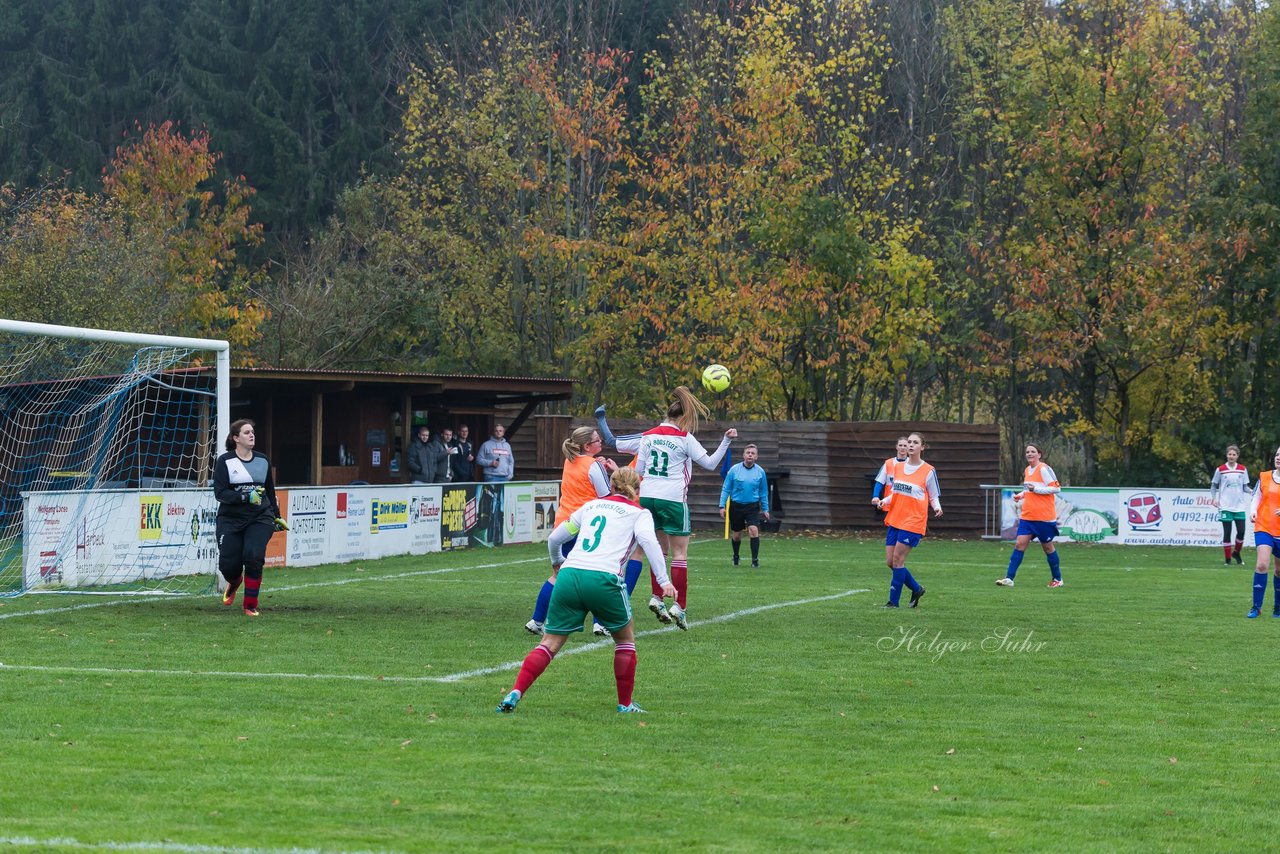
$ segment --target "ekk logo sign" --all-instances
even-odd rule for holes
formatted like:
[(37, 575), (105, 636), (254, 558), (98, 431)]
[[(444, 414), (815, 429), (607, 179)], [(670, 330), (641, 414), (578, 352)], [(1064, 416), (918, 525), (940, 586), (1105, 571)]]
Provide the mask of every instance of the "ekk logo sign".
[(164, 497), (156, 495), (148, 496), (140, 496), (140, 516), (139, 539), (144, 541), (161, 539)]
[(1156, 531), (1160, 529), (1163, 517), (1159, 496), (1153, 493), (1145, 492), (1131, 495), (1126, 502), (1127, 520), (1131, 528), (1135, 531)]

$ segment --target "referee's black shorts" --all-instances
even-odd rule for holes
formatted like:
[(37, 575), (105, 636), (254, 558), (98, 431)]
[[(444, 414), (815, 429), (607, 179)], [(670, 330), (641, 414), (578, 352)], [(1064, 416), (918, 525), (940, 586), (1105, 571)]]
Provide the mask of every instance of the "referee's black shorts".
[(728, 515), (731, 530), (735, 532), (741, 531), (750, 526), (758, 527), (761, 523), (761, 502), (755, 502), (748, 504), (735, 504), (730, 502)]

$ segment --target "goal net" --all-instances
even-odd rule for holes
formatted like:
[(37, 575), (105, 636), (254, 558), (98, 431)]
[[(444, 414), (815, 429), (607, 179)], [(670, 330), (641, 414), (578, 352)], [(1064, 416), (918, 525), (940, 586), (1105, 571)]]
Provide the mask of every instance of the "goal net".
[(213, 520), (217, 508), (208, 485), (218, 437), (227, 433), (229, 422), (229, 351), (226, 342), (84, 329), (0, 320), (0, 596), (38, 592), (183, 593), (213, 588), (217, 553)]

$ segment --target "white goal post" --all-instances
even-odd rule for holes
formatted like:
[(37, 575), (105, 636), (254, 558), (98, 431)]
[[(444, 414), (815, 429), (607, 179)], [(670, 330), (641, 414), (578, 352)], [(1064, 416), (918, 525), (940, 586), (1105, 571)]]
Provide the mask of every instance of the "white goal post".
[(227, 341), (74, 327), (0, 319), (0, 596), (47, 590), (58, 592), (160, 592), (213, 584), (212, 517), (216, 509), (208, 486), (212, 465), (230, 425), (230, 349)]

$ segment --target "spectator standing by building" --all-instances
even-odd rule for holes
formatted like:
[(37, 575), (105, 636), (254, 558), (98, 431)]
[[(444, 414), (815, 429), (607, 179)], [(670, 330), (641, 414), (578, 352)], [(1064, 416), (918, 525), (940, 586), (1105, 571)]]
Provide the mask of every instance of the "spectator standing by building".
[(743, 461), (731, 467), (723, 483), (719, 506), (721, 519), (726, 516), (726, 503), (731, 534), (733, 565), (739, 565), (741, 535), (745, 528), (750, 538), (751, 567), (759, 567), (759, 524), (769, 518), (769, 504), (767, 475), (761, 466), (757, 464), (758, 450), (756, 444), (747, 444), (743, 452)]
[(439, 435), (444, 446), (446, 454), (444, 468), (444, 482), (452, 481), (454, 479), (453, 474), (453, 458), (457, 454), (457, 450), (453, 443), (453, 432), (451, 428), (446, 427), (441, 430)]
[(411, 483), (428, 483), (432, 482), (431, 474), (433, 470), (429, 467), (429, 451), (430, 431), (426, 425), (419, 425), (416, 432), (416, 437), (410, 444), (407, 455), (407, 464)]
[(452, 481), (457, 482), (470, 482), (474, 480), (474, 463), (475, 459), (473, 446), (469, 439), (469, 425), (463, 424), (458, 427), (458, 432), (452, 443), (452, 447), (458, 451), (451, 456)]
[(514, 456), (510, 445), (505, 438), (505, 426), (498, 424), (493, 427), (493, 436), (482, 444), (476, 459), (482, 469), (484, 482), (503, 482), (511, 480), (514, 472)]
[(450, 458), (451, 451), (447, 444), (449, 436), (444, 435), (451, 431), (443, 430), (437, 432), (427, 445), (428, 472), (429, 476), (427, 483), (444, 483), (449, 480)]

